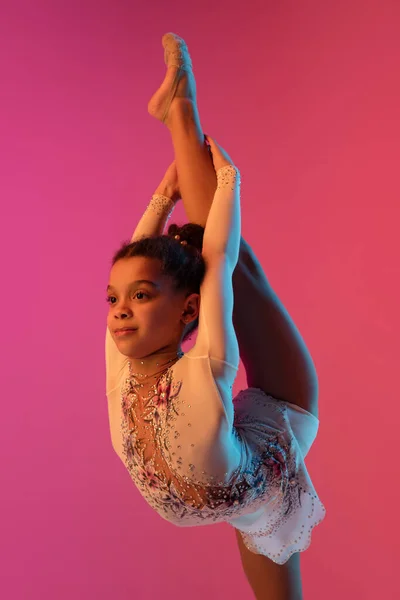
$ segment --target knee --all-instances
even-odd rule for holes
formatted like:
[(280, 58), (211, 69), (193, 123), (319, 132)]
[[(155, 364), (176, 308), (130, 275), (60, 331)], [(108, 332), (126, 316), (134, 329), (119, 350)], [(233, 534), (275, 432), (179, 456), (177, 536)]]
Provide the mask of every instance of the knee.
[(239, 258), (247, 261), (253, 252), (251, 247), (247, 241), (241, 236), (240, 240), (239, 257)]
[(274, 292), (270, 283), (255, 253), (248, 242), (241, 236), (238, 262), (234, 274), (237, 280), (241, 276), (255, 284), (258, 290), (264, 294), (268, 294), (268, 296), (273, 296)]
[(253, 251), (250, 245), (246, 241), (243, 237), (241, 237), (239, 250), (239, 254), (237, 266), (243, 270), (243, 268), (248, 270), (249, 272), (254, 273), (255, 263), (255, 256)]
[[(241, 237), (240, 243), (239, 254), (239, 261), (249, 270), (252, 275), (257, 275), (262, 269), (260, 264), (255, 253), (249, 243)], [(263, 274), (265, 278), (265, 274), (263, 273)]]

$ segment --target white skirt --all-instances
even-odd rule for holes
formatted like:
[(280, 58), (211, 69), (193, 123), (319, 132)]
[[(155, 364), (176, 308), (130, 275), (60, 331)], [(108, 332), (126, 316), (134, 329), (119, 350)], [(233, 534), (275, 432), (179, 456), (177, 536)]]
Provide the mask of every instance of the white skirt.
[(317, 495), (305, 465), (304, 460), (317, 434), (320, 421), (309, 412), (291, 403), (278, 400), (256, 388), (249, 388), (239, 392), (233, 401), (235, 409), (234, 425), (238, 434), (247, 446), (249, 456), (262, 454), (270, 437), (279, 435), (289, 451), (290, 457), (289, 462), (288, 477), (276, 494), (253, 507), (251, 512), (229, 520), (230, 524), (239, 531), (247, 548), (254, 553), (265, 555), (278, 564), (284, 564), (292, 554), (306, 550), (311, 542), (311, 534), (314, 527), (324, 519), (326, 510)]

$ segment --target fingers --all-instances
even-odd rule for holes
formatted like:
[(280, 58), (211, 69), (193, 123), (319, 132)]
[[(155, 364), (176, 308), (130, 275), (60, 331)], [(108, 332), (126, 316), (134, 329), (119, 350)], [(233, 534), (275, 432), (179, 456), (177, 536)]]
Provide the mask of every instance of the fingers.
[(168, 167), (158, 188), (156, 193), (162, 194), (174, 200), (180, 199), (181, 197), (179, 189), (178, 172), (177, 173), (176, 161), (174, 160)]
[(213, 151), (217, 151), (222, 154), (226, 154), (226, 153), (220, 145), (211, 137), (207, 135), (205, 135), (206, 143), (207, 141), (209, 145)]
[(207, 135), (205, 135), (205, 139), (212, 151), (217, 151), (221, 152), (221, 150), (220, 146), (216, 143), (214, 139)]
[(205, 135), (205, 140), (209, 147), (212, 155), (214, 167), (217, 171), (221, 167), (234, 164), (232, 160), (228, 154), (214, 139), (207, 135)]
[(176, 165), (176, 161), (174, 160), (169, 166), (166, 171), (165, 173), (165, 177), (173, 181), (177, 181), (178, 179), (178, 174)]

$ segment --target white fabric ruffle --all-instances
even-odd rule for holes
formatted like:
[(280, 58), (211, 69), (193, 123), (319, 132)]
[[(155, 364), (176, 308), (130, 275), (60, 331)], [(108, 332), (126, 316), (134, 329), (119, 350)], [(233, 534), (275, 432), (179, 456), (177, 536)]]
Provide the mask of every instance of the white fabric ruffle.
[(250, 453), (261, 453), (271, 435), (279, 434), (290, 449), (290, 476), (273, 498), (265, 499), (265, 503), (257, 502), (257, 510), (227, 521), (239, 531), (246, 546), (252, 552), (265, 555), (278, 564), (283, 564), (296, 552), (301, 552), (309, 548), (313, 528), (323, 520), (327, 512), (317, 495), (305, 465), (304, 460), (317, 434), (319, 421), (315, 416), (296, 405), (273, 398), (257, 388), (249, 388), (240, 392), (234, 399), (235, 413), (235, 426), (241, 438), (247, 442)]

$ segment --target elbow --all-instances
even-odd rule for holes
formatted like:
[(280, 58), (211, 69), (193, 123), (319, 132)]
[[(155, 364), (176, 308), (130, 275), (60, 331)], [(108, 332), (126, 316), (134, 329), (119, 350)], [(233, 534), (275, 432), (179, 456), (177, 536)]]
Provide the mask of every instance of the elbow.
[(221, 265), (223, 264), (232, 274), (235, 269), (238, 262), (239, 256), (239, 251), (229, 251), (229, 248), (215, 248), (211, 250), (209, 248), (207, 251), (202, 253), (203, 258), (205, 262), (206, 268), (219, 264)]
[(202, 253), (203, 257), (206, 262), (220, 262), (222, 261), (228, 264), (234, 269), (238, 263), (240, 250), (240, 238), (236, 239), (236, 236), (231, 236), (228, 240), (224, 241), (216, 239), (212, 240), (213, 241), (208, 240), (203, 244)]

